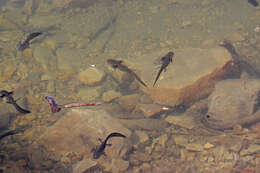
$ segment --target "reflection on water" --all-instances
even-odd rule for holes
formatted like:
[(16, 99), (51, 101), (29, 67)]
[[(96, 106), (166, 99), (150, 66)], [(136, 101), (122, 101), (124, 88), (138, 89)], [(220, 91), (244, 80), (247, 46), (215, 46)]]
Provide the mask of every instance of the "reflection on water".
[[(259, 139), (259, 97), (260, 85), (258, 72), (260, 66), (259, 8), (255, 2), (238, 0), (202, 1), (187, 0), (139, 1), (110, 0), (104, 1), (77, 0), (55, 0), (51, 1), (35, 0), (2, 0), (0, 4), (0, 86), (1, 93), (0, 116), (0, 172), (71, 172), (75, 173), (92, 172), (228, 172), (259, 172), (259, 154), (260, 150)], [(173, 52), (172, 63), (164, 62), (162, 57), (169, 52)], [(13, 92), (11, 102), (3, 91)], [(31, 110), (29, 114), (22, 113), (16, 105), (25, 110)], [(154, 63), (161, 59), (159, 69)], [(156, 78), (156, 85), (152, 87)]]

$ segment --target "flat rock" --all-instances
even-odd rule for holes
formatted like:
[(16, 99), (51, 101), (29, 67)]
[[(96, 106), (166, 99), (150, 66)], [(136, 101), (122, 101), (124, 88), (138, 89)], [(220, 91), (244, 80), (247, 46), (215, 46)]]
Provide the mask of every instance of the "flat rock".
[(138, 104), (135, 109), (134, 111), (136, 112), (140, 112), (146, 116), (144, 117), (149, 117), (147, 118), (152, 117), (158, 115), (158, 112), (159, 114), (162, 110), (162, 106), (161, 106), (157, 104)]
[(138, 129), (149, 130), (157, 130), (159, 131), (165, 129), (168, 125), (168, 123), (166, 121), (158, 119), (154, 119), (149, 118), (145, 119), (123, 119), (119, 120), (122, 124), (129, 128), (134, 130)]
[[(173, 50), (174, 52), (173, 62), (167, 67), (167, 71), (162, 73), (154, 88), (152, 87), (143, 89), (156, 103), (168, 105), (178, 105), (184, 103), (190, 103), (196, 101), (201, 98), (208, 96), (213, 90), (216, 82), (227, 77), (232, 71), (232, 66), (225, 65), (232, 60), (230, 53), (225, 49), (221, 47), (216, 47), (208, 49), (191, 48), (177, 49)], [(138, 65), (142, 67), (142, 74), (141, 78), (150, 85), (151, 87), (159, 70), (154, 67), (154, 62), (159, 58), (167, 54), (167, 51), (157, 51), (138, 57)]]
[(185, 128), (190, 129), (194, 129), (192, 128), (196, 127), (196, 123), (194, 121), (192, 117), (184, 114), (185, 115), (177, 116), (169, 116), (165, 119), (168, 123), (179, 126)]
[[(100, 144), (98, 138), (104, 139), (107, 135), (113, 132), (118, 132), (123, 134), (129, 137), (132, 133), (120, 123), (118, 119), (113, 118), (104, 111), (100, 110), (80, 109), (72, 109), (68, 112), (52, 126), (47, 129), (40, 137), (37, 144), (43, 145), (48, 151), (55, 151), (55, 156), (60, 157), (66, 153), (70, 153), (72, 152), (78, 155), (86, 155), (90, 158), (92, 158), (92, 153), (90, 153), (91, 149)], [(120, 138), (112, 138), (108, 141), (113, 145), (105, 149), (108, 156), (111, 156), (111, 152), (114, 157), (119, 157), (118, 155), (124, 145), (124, 139)]]

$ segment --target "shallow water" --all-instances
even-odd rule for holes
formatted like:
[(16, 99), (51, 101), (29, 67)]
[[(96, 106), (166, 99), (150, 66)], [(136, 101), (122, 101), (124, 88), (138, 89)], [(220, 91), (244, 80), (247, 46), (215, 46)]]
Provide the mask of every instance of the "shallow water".
[[(241, 57), (257, 71), (260, 66), (260, 14), (259, 7), (255, 7), (243, 0), (216, 1), (196, 0), (131, 1), (117, 0), (100, 1), (80, 0), (56, 0), (52, 1), (36, 0), (8, 0), (0, 2), (0, 90), (14, 91), (13, 97), (21, 107), (28, 109), (33, 113), (24, 115), (18, 113), (11, 104), (7, 104), (5, 98), (1, 99), (0, 110), (0, 133), (10, 129), (25, 129), (19, 133), (0, 139), (0, 172), (147, 172), (260, 172), (259, 157), (260, 150), (259, 125), (251, 122), (252, 126), (236, 126), (232, 129), (224, 129), (216, 130), (202, 124), (200, 119), (207, 113), (208, 93), (188, 103), (179, 103), (178, 110), (170, 111), (174, 106), (169, 94), (161, 103), (151, 92), (153, 81), (160, 67), (152, 64), (170, 51), (176, 52), (173, 61), (161, 75), (155, 88), (170, 89), (175, 88), (172, 84), (176, 77), (166, 75), (178, 73), (173, 69), (185, 70), (188, 66), (201, 68), (210, 66), (208, 61), (188, 62), (183, 63), (186, 67), (176, 66), (179, 57), (206, 56), (204, 52), (216, 47), (225, 39), (230, 40)], [(97, 138), (104, 139), (112, 130), (126, 133), (127, 140), (111, 139), (112, 147), (107, 147), (107, 156), (101, 156), (98, 160), (92, 159), (91, 149), (99, 144)], [(89, 107), (63, 108), (58, 112), (53, 114), (45, 97), (49, 95), (53, 96), (59, 105), (74, 103), (102, 103), (102, 105)], [(30, 47), (22, 51), (18, 50), (19, 42), (23, 42), (29, 34), (35, 32), (44, 33), (30, 41)], [(107, 63), (108, 59), (122, 60), (131, 72), (113, 68)], [(92, 127), (87, 115), (82, 119), (82, 115), (89, 114), (87, 108), (102, 115)], [(134, 78), (134, 72), (148, 85), (148, 91)], [(106, 120), (102, 121), (102, 116), (112, 118), (113, 122), (120, 124), (120, 129), (114, 129), (115, 125)], [(178, 74), (178, 80), (184, 83), (190, 83), (190, 77), (182, 78), (185, 74)], [(194, 69), (194, 74), (198, 74), (203, 69)], [(241, 73), (247, 78), (256, 77)], [(78, 145), (71, 143), (70, 138), (74, 140)]]

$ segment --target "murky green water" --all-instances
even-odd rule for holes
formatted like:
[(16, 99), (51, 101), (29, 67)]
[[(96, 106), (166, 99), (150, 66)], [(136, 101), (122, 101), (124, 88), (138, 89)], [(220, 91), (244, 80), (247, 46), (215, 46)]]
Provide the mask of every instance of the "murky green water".
[[(260, 171), (259, 160), (260, 147), (258, 118), (248, 119), (250, 115), (258, 117), (258, 89), (245, 89), (247, 80), (259, 78), (260, 62), (260, 9), (243, 0), (216, 1), (210, 0), (149, 0), (145, 1), (109, 0), (105, 1), (77, 0), (1, 0), (0, 5), (0, 90), (13, 91), (12, 97), (21, 108), (32, 111), (28, 114), (19, 113), (12, 104), (8, 104), (8, 98), (2, 94), (0, 106), (0, 136), (10, 130), (17, 130), (17, 134), (12, 134), (0, 139), (0, 172), (8, 173), (21, 172), (71, 172), (75, 173), (84, 172), (179, 172), (183, 173), (216, 172), (239, 172), (248, 173)], [(241, 78), (244, 88), (240, 88), (244, 94), (238, 95), (230, 106), (223, 105), (223, 111), (218, 111), (217, 103), (211, 105), (212, 98), (223, 98), (221, 94), (214, 97), (208, 97), (214, 90), (215, 83), (228, 78)], [(91, 149), (100, 145), (98, 138), (104, 139), (113, 132), (121, 133), (127, 138), (113, 137), (107, 141), (113, 145), (105, 147), (106, 154), (94, 159)], [(170, 51), (174, 51), (173, 62), (168, 65), (167, 70), (163, 70), (154, 88), (153, 85), (155, 78), (162, 66), (160, 59)], [(209, 115), (208, 110), (219, 113), (215, 117), (217, 127), (201, 123)], [(232, 52), (220, 45), (226, 39), (235, 47), (239, 63), (235, 62)], [(45, 96), (53, 96), (61, 110), (53, 113)], [(18, 50), (31, 33), (42, 32), (39, 36), (28, 40), (29, 45), (22, 51)], [(67, 105), (72, 103), (93, 104), (89, 106)], [(117, 60), (118, 64), (108, 64), (107, 59)], [(139, 81), (145, 82), (146, 87)]]

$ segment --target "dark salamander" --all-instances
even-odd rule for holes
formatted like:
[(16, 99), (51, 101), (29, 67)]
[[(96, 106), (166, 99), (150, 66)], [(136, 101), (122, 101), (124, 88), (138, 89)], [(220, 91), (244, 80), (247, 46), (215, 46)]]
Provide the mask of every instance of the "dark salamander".
[(255, 7), (256, 7), (260, 4), (256, 1), (258, 0), (248, 0), (248, 4), (249, 3)]
[(92, 149), (93, 154), (93, 158), (96, 159), (98, 159), (101, 155), (105, 155), (105, 151), (104, 153), (105, 148), (107, 145), (111, 145), (112, 144), (107, 144), (107, 140), (108, 142), (109, 138), (114, 137), (119, 137), (126, 138), (126, 136), (120, 133), (115, 133), (117, 132), (109, 134), (103, 142), (101, 140), (101, 145), (97, 146), (97, 147)]
[(26, 110), (20, 107), (16, 102), (12, 96), (13, 92), (9, 92), (5, 90), (4, 90), (0, 91), (1, 96), (0, 94), (0, 96), (1, 98), (6, 97), (7, 101), (8, 104), (12, 104), (18, 112), (25, 114), (30, 113), (30, 111), (28, 110)]
[(48, 102), (50, 105), (52, 113), (56, 113), (60, 111), (61, 109), (61, 107), (59, 106), (54, 98), (55, 97), (50, 96), (46, 96), (45, 98)]
[(24, 42), (20, 42), (18, 48), (19, 51), (22, 51), (26, 49), (27, 47), (28, 49), (30, 45), (30, 41), (36, 37), (42, 34), (42, 32), (36, 32), (32, 33), (28, 36), (27, 37), (25, 41)]
[(19, 130), (9, 130), (0, 134), (0, 140), (8, 136), (13, 135), (19, 133)]
[(162, 64), (160, 69), (159, 72), (158, 72), (155, 80), (153, 85), (154, 87), (156, 83), (159, 78), (161, 73), (162, 73), (163, 69), (165, 72), (167, 67), (172, 61), (172, 60), (174, 53), (172, 52), (168, 52), (166, 55), (161, 58), (161, 60)]
[(117, 68), (122, 71), (126, 72), (134, 76), (136, 80), (137, 79), (143, 86), (147, 87), (147, 85), (143, 82), (139, 76), (125, 65), (122, 64), (123, 61), (121, 60), (117, 60), (109, 59), (107, 60), (108, 64), (109, 64), (114, 68), (116, 69)]

